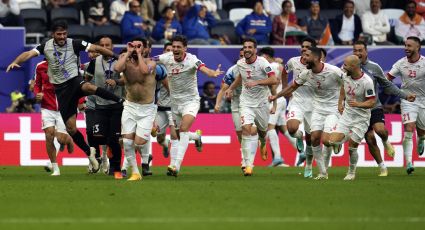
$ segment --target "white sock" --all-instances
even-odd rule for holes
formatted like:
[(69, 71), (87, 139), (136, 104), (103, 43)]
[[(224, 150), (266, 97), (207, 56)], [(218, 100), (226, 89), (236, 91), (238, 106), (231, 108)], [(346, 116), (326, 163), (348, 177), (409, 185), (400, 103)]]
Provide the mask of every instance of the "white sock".
[(308, 168), (312, 168), (313, 159), (313, 155), (312, 146), (310, 145), (306, 145), (306, 151), (305, 149), (306, 159), (306, 167)]
[(303, 133), (299, 130), (298, 130), (291, 136), (294, 138), (298, 139), (302, 139), (303, 137)]
[(413, 134), (412, 132), (404, 132), (404, 139), (402, 145), (406, 163), (411, 163), (412, 161), (413, 142), (412, 138)]
[(60, 173), (59, 166), (58, 168), (58, 163), (52, 163), (52, 165), (53, 173), (57, 172)]
[(150, 151), (151, 142), (150, 139), (142, 146), (140, 153), (141, 153), (142, 163), (143, 164), (147, 164), (149, 159)]
[(294, 138), (290, 135), (288, 131), (286, 130), (284, 134), (287, 139), (293, 147), (294, 148), (296, 149), (296, 138)]
[(258, 134), (254, 136), (250, 136), (251, 153), (249, 159), (251, 167), (255, 166), (254, 165), (255, 158), (258, 147), (259, 138)]
[(128, 162), (126, 157), (123, 158), (123, 163), (121, 169), (122, 170), (127, 170), (129, 166)]
[(274, 160), (277, 160), (283, 158), (281, 157), (280, 146), (279, 141), (277, 133), (275, 129), (273, 129), (268, 131), (267, 132), (267, 136), (269, 139), (271, 148), (272, 148), (274, 155)]
[(176, 161), (175, 161), (177, 156), (179, 143), (179, 140), (171, 140), (170, 155), (170, 164), (171, 166), (175, 166)]
[(137, 166), (136, 156), (135, 152), (135, 148), (133, 145), (134, 141), (130, 139), (124, 138), (123, 139), (124, 153), (126, 158), (128, 162), (128, 164), (131, 168), (132, 169), (132, 173), (136, 173), (140, 174), (140, 173)]
[(349, 172), (351, 174), (355, 174), (356, 170), (356, 166), (358, 161), (358, 155), (357, 148), (349, 148), (350, 159)]
[(322, 153), (324, 157), (324, 159), (325, 167), (328, 168), (329, 166), (330, 161), (332, 153), (332, 147), (328, 147), (324, 146), (322, 152)]
[(384, 163), (385, 162), (382, 162), (377, 165), (382, 169), (385, 169), (386, 167)]
[(250, 163), (250, 156), (252, 152), (251, 147), (252, 149), (252, 145), (250, 136), (242, 136), (242, 140), (241, 144), (242, 148), (243, 161), (247, 167), (252, 167), (252, 165)]
[(241, 158), (241, 167), (246, 167), (245, 160), (244, 162), (242, 147), (240, 148)]
[(102, 145), (102, 154), (101, 158), (102, 156), (102, 161), (104, 162), (108, 161), (107, 150), (107, 145)]
[(184, 156), (188, 147), (189, 141), (189, 132), (180, 132), (180, 138), (178, 146), (178, 150), (176, 160), (175, 167), (176, 165), (177, 170), (180, 170), (180, 167), (184, 158)]
[(189, 136), (189, 140), (199, 140), (200, 138), (200, 136), (195, 132), (187, 132)]
[(319, 170), (319, 173), (323, 175), (327, 174), (326, 169), (324, 164), (324, 160), (322, 154), (322, 148), (319, 144), (319, 146), (313, 146), (312, 149), (313, 155), (316, 160), (317, 166)]

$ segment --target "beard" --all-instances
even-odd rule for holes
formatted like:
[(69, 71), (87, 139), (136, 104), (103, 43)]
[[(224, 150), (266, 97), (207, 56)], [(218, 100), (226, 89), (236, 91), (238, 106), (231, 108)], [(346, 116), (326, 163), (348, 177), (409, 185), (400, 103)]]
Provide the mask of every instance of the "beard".
[(314, 63), (310, 62), (307, 62), (306, 65), (307, 70), (308, 69), (312, 69), (314, 67)]
[(131, 54), (131, 58), (132, 58), (137, 61), (138, 60), (138, 56), (136, 51), (133, 51)]

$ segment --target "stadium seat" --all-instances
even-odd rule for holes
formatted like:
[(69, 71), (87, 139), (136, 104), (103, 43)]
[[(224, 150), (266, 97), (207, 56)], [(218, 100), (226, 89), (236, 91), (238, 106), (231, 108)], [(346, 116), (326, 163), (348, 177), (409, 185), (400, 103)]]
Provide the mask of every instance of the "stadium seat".
[(122, 44), (120, 26), (116, 25), (109, 25), (105, 26), (102, 26), (94, 27), (93, 34), (93, 40), (94, 42), (98, 41), (101, 37), (106, 36), (110, 37), (111, 38), (113, 43), (116, 44)]
[(327, 18), (328, 19), (335, 19), (337, 15), (339, 15), (343, 13), (342, 10), (338, 9), (323, 9), (325, 10), (321, 10), (320, 13), (322, 16), (323, 17)]
[(218, 15), (219, 15), (221, 20), (227, 20), (229, 17), (228, 11), (224, 10), (219, 10), (221, 9), (217, 10)]
[(20, 11), (22, 19), (23, 19), (25, 30), (26, 28), (26, 39), (27, 43), (40, 43), (40, 40), (44, 37), (47, 30), (47, 15), (45, 10), (43, 9), (25, 9)]
[(229, 20), (233, 21), (235, 26), (247, 15), (251, 13), (252, 13), (253, 9), (249, 8), (233, 8), (235, 9), (231, 9), (229, 13)]
[(68, 37), (75, 39), (79, 39), (84, 40), (88, 42), (92, 42), (92, 37), (93, 39), (92, 33), (92, 29), (91, 27), (87, 25), (83, 26), (79, 25), (69, 25), (68, 30)]
[(404, 10), (398, 9), (381, 9), (382, 12), (388, 17), (390, 24), (390, 26), (395, 26), (395, 23), (399, 18), (403, 13), (404, 15)]
[(80, 24), (80, 13), (76, 8), (70, 7), (65, 7), (61, 8), (56, 8), (52, 9), (51, 14), (51, 21), (52, 23), (59, 20), (66, 20), (69, 25), (74, 24)]
[(232, 44), (239, 44), (239, 37), (237, 36), (233, 22), (229, 20), (225, 20), (217, 23), (211, 30), (211, 35), (215, 35), (214, 34), (222, 36), (227, 36), (231, 43)]
[(18, 5), (20, 10), (29, 9), (41, 9), (42, 7), (42, 1), (26, 0), (17, 0)]

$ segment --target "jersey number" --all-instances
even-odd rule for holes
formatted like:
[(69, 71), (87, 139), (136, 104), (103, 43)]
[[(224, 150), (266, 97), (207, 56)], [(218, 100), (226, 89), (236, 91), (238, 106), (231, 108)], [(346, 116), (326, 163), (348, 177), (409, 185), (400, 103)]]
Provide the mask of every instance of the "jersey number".
[(347, 95), (352, 96), (354, 97), (355, 95), (354, 88), (351, 88), (351, 86), (348, 86), (348, 90)]
[(409, 78), (415, 78), (416, 76), (416, 71), (414, 70), (409, 70), (409, 75), (408, 73)]
[(410, 117), (409, 113), (404, 113), (403, 116), (403, 121), (410, 121)]
[(247, 73), (247, 79), (251, 79), (252, 75), (251, 77), (251, 71), (246, 71)]
[(180, 70), (181, 69), (175, 68), (177, 69), (172, 69), (172, 75), (174, 75), (179, 74)]
[(317, 81), (316, 84), (317, 82), (317, 88), (321, 90), (322, 89), (321, 86), (321, 82)]

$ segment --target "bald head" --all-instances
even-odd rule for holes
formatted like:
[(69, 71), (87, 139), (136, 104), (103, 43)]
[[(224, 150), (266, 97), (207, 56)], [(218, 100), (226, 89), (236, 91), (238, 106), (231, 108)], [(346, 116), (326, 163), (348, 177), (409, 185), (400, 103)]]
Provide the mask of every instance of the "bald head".
[(354, 77), (361, 75), (361, 71), (360, 67), (361, 61), (358, 56), (354, 55), (348, 55), (344, 60), (344, 64), (343, 68), (347, 73), (347, 75)]

